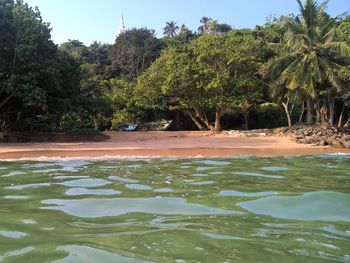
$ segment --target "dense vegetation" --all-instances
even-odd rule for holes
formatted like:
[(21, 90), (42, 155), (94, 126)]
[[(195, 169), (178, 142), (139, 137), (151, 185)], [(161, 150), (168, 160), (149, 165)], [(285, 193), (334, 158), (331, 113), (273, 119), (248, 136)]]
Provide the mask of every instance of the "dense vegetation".
[(260, 128), (299, 123), (326, 123), (340, 126), (349, 125), (350, 117), (342, 98), (350, 89), (350, 16), (331, 17), (325, 12), (327, 3), (319, 4), (313, 0), (297, 1), (300, 7), (300, 14), (276, 17), (253, 29), (234, 29), (229, 25), (206, 17), (202, 18), (197, 32), (193, 32), (184, 25), (180, 27), (172, 20), (164, 26), (164, 39), (155, 38), (155, 32), (146, 28), (128, 30), (117, 37), (113, 45), (97, 43), (87, 46), (75, 39), (57, 46), (51, 40), (49, 24), (43, 22), (38, 9), (33, 9), (20, 0), (0, 0), (0, 131), (30, 131), (34, 130), (49, 131), (67, 131), (79, 129), (107, 129), (120, 123), (151, 121), (163, 118), (175, 119), (175, 129), (194, 129), (219, 131), (224, 128)]

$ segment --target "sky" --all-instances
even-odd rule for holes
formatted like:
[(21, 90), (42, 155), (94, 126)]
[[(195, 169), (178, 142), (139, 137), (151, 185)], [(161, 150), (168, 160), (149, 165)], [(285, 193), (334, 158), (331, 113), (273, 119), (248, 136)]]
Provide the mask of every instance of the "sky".
[[(179, 26), (184, 24), (192, 30), (197, 30), (200, 23), (200, 18), (206, 16), (217, 20), (222, 23), (227, 23), (237, 28), (252, 28), (256, 25), (261, 25), (265, 23), (267, 17), (275, 15), (286, 15), (292, 13), (298, 14), (298, 6), (296, 0), (54, 0), (24, 0), (31, 6), (37, 6), (41, 12), (44, 21), (51, 23), (52, 33), (52, 38), (56, 44), (60, 44), (70, 39), (76, 39), (89, 46), (94, 41), (105, 43), (113, 43), (119, 30), (122, 14), (124, 17), (126, 28), (138, 28), (145, 27), (155, 30), (157, 37), (162, 37), (163, 29), (166, 23), (172, 20), (178, 23)], [(327, 12), (333, 16), (346, 12), (350, 13), (350, 0), (331, 0), (328, 6)]]

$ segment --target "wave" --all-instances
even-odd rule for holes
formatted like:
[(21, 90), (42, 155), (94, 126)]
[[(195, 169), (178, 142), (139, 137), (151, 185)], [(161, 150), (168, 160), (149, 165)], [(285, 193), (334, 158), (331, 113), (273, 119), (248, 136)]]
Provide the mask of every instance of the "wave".
[(0, 157), (0, 162), (21, 162), (25, 161), (42, 162), (64, 162), (81, 160), (88, 161), (102, 161), (125, 160), (144, 160), (157, 159), (168, 160), (191, 159), (200, 159), (205, 157), (200, 155), (196, 156), (180, 156), (182, 157), (176, 156), (156, 156), (132, 155), (128, 156), (122, 155), (105, 155), (103, 156), (86, 156), (64, 157), (58, 156), (52, 157), (42, 156), (38, 157), (34, 157), (12, 158), (7, 158), (1, 159)]
[[(145, 161), (155, 159), (169, 160), (194, 159), (219, 159), (235, 159), (258, 158), (274, 158), (283, 157), (288, 158), (299, 157), (301, 156), (288, 156), (260, 157), (256, 157), (248, 155), (244, 156), (239, 155), (227, 156), (212, 156), (208, 157), (200, 155), (194, 156), (156, 156), (134, 155), (105, 155), (103, 156), (84, 156), (64, 157), (60, 156), (50, 157), (45, 156), (35, 157), (9, 158), (0, 158), (0, 162), (55, 162), (61, 162), (76, 161), (80, 160), (85, 161), (90, 161), (94, 162), (101, 161), (126, 160), (141, 160)], [(304, 156), (302, 157), (308, 158), (313, 157), (324, 158), (328, 158), (341, 157), (350, 158), (350, 153), (338, 152), (337, 153), (327, 154), (314, 155)]]

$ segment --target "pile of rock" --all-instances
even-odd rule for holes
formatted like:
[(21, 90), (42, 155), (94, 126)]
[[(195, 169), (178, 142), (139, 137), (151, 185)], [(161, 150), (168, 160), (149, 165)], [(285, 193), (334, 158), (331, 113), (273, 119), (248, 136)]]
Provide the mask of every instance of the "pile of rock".
[(305, 144), (312, 144), (318, 146), (324, 146), (328, 145), (339, 148), (343, 148), (350, 149), (350, 133), (349, 129), (339, 129), (334, 127), (322, 126), (294, 126), (292, 127), (285, 127), (273, 129), (270, 134), (276, 136), (288, 136), (294, 141), (298, 143)]
[(224, 131), (221, 133), (226, 134), (236, 137), (261, 137), (266, 136), (271, 133), (271, 130), (267, 129), (260, 129), (256, 130), (247, 130), (249, 131), (235, 130)]

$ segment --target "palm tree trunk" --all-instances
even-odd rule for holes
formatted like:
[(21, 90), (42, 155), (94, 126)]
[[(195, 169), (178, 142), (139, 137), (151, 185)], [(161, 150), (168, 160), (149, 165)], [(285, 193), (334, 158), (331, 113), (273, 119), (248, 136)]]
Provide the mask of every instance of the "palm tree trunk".
[(345, 104), (343, 104), (342, 110), (339, 118), (337, 127), (341, 128), (343, 123), (343, 118), (345, 111)]
[(245, 130), (248, 130), (249, 128), (248, 118), (249, 116), (249, 112), (244, 112), (243, 115), (245, 123)]
[(283, 107), (284, 107), (288, 122), (288, 126), (291, 127), (292, 125), (291, 115), (289, 110), (288, 107), (288, 103), (282, 102)]
[(333, 95), (329, 95), (329, 123), (332, 127), (334, 123), (334, 113), (335, 99)]
[(303, 101), (301, 105), (301, 111), (298, 122), (301, 123), (302, 122), (305, 110), (305, 101)]
[(307, 119), (306, 123), (309, 124), (313, 124), (313, 113), (311, 100), (310, 96), (307, 96), (306, 100), (307, 110)]
[(217, 132), (221, 131), (221, 123), (222, 109), (219, 107), (216, 108), (215, 117), (215, 122), (214, 131)]
[(316, 102), (315, 106), (316, 114), (316, 124), (320, 124), (321, 122), (321, 108), (319, 99), (317, 99)]

